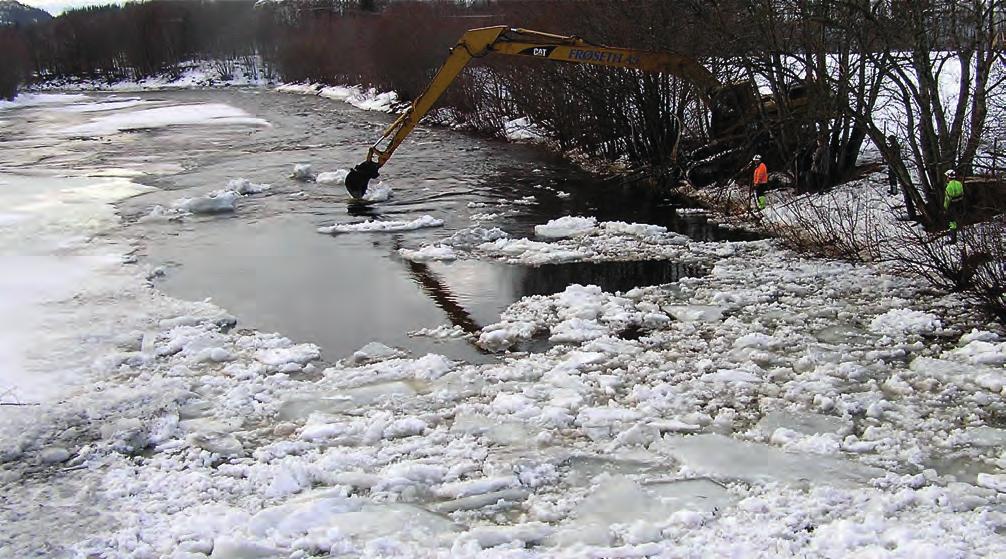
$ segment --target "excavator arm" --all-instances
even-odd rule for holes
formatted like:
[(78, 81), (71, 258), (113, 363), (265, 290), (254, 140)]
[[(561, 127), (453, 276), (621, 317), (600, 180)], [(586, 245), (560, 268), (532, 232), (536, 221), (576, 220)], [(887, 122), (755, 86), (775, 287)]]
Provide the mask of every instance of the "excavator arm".
[(386, 128), (381, 137), (370, 147), (366, 160), (350, 171), (345, 180), (346, 188), (354, 198), (363, 197), (370, 180), (377, 177), (380, 169), (470, 61), (493, 53), (546, 59), (552, 61), (641, 70), (647, 72), (673, 74), (695, 85), (702, 101), (710, 105), (721, 84), (708, 70), (691, 58), (670, 53), (611, 47), (593, 44), (574, 36), (564, 36), (502, 26), (471, 29), (464, 33), (426, 89), (399, 118)]

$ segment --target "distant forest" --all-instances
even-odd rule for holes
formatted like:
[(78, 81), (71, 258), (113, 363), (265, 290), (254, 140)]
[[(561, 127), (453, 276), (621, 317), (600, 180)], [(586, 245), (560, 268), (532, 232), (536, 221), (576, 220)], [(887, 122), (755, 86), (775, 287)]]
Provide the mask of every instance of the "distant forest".
[(399, 87), (405, 95), (410, 88), (398, 83), (397, 69), (414, 66), (419, 60), (432, 65), (463, 29), (505, 19), (499, 6), (489, 2), (361, 0), (212, 1), (154, 0), (71, 10), (51, 20), (33, 25), (0, 27), (0, 52), (4, 53), (0, 68), (0, 98), (11, 98), (18, 83), (53, 80), (82, 79), (112, 82), (176, 73), (183, 62), (202, 59), (233, 60), (257, 56), (270, 76), (287, 81), (310, 80), (327, 83), (366, 83), (385, 88)]

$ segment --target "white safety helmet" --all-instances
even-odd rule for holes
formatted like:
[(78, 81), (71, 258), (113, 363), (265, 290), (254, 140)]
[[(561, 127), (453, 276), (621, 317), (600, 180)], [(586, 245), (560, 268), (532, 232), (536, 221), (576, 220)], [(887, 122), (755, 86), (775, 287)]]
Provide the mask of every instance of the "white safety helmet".
[(762, 157), (760, 154), (756, 154), (755, 156), (754, 154), (752, 161), (757, 162), (761, 161)]
[(946, 177), (951, 178), (955, 177), (955, 171), (952, 169), (950, 169), (945, 172)]

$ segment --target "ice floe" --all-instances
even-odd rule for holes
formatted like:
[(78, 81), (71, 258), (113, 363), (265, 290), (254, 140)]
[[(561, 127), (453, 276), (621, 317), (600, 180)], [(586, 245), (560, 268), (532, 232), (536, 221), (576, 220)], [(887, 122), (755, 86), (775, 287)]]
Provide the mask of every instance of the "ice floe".
[(339, 224), (331, 226), (318, 228), (317, 232), (325, 234), (351, 233), (358, 232), (389, 232), (406, 231), (432, 227), (439, 227), (444, 224), (443, 220), (428, 215), (424, 215), (415, 219), (407, 221), (385, 220), (370, 220), (358, 223), (348, 224)]
[(552, 220), (545, 224), (535, 226), (535, 232), (536, 236), (546, 238), (558, 238), (573, 237), (585, 234), (594, 230), (597, 225), (597, 219), (592, 217), (578, 217), (566, 216), (564, 217)]
[(444, 245), (428, 245), (416, 250), (401, 248), (398, 252), (405, 259), (418, 262), (436, 260), (444, 261), (447, 260), (455, 260), (458, 256), (452, 247)]
[(203, 196), (191, 198), (182, 198), (173, 203), (174, 209), (195, 214), (209, 214), (235, 212), (236, 204), (241, 196), (238, 192), (231, 190), (217, 190)]
[(73, 136), (97, 136), (113, 134), (129, 130), (140, 130), (185, 125), (236, 125), (258, 127), (269, 127), (269, 123), (263, 119), (254, 117), (242, 110), (229, 105), (217, 103), (180, 105), (123, 112), (92, 118), (90, 122), (61, 129), (61, 134)]

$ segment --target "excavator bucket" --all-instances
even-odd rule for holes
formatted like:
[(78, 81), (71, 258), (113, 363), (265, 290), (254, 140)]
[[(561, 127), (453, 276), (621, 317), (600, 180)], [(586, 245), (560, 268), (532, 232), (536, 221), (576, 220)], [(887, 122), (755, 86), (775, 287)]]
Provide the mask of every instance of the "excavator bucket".
[(378, 164), (372, 161), (365, 161), (350, 170), (345, 179), (345, 185), (350, 195), (354, 198), (358, 199), (362, 198), (365, 194), (370, 180), (379, 176), (378, 170), (379, 168)]

